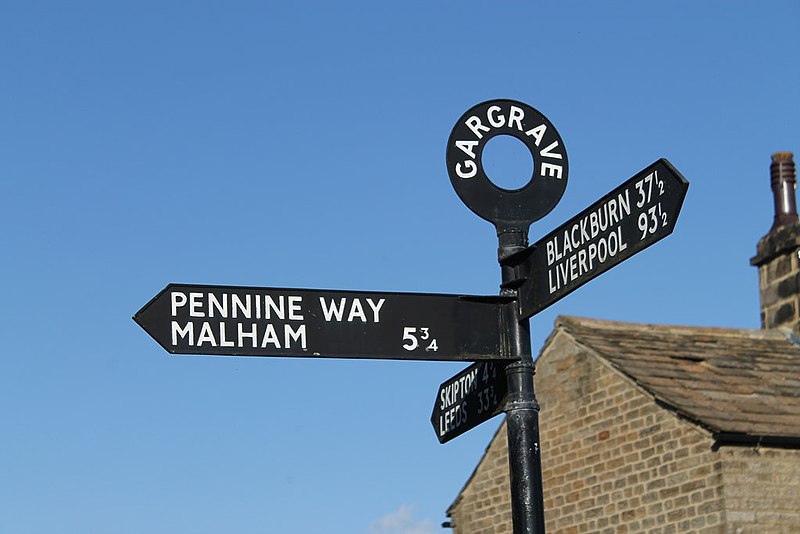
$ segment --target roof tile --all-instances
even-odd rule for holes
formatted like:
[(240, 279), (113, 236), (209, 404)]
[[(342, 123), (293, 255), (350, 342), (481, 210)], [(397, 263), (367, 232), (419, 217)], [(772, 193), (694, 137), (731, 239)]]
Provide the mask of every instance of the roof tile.
[(556, 327), (564, 330), (580, 343), (593, 351), (654, 396), (657, 400), (714, 432), (737, 433), (759, 436), (783, 436), (800, 437), (800, 349), (782, 331), (712, 328), (628, 323), (562, 316), (557, 319)]

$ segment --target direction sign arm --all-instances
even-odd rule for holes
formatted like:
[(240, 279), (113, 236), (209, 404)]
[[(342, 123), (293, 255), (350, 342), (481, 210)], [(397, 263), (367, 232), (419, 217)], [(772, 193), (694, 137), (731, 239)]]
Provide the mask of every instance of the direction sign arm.
[(672, 233), (688, 187), (688, 181), (663, 157), (635, 175), (574, 217), (555, 229), (526, 250), (512, 257), (523, 281), (519, 291), (519, 306), (523, 317), (529, 317), (542, 310), (606, 271)]
[(135, 314), (134, 320), (166, 350), (174, 354), (201, 354), (235, 356), (318, 357), (453, 361), (494, 360), (509, 356), (502, 344), (501, 325), (504, 308), (516, 305), (513, 298), (411, 293), (390, 293), (303, 289), (170, 284)]

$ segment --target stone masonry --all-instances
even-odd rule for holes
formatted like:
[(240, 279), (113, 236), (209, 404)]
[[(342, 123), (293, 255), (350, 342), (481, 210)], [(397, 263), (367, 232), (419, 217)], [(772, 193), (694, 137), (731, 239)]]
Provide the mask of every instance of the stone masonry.
[(506, 534), (512, 532), (512, 518), (510, 500), (508, 452), (506, 427), (504, 422), (498, 430), (481, 461), (456, 501), (448, 510), (448, 514), (452, 519), (454, 534)]
[(757, 249), (758, 253), (750, 262), (759, 269), (759, 284), (761, 308), (761, 328), (774, 328), (783, 327), (790, 328), (796, 333), (800, 333), (800, 300), (800, 259), (798, 255), (800, 248), (800, 223), (796, 222), (772, 231), (759, 241)]
[(543, 470), (543, 484), (548, 490), (545, 494), (546, 521), (550, 532), (576, 533), (585, 532), (622, 533), (720, 532), (723, 517), (722, 470), (717, 453), (712, 453), (708, 434), (659, 406), (643, 391), (598, 359), (593, 357), (566, 339), (554, 339), (551, 357), (544, 359), (536, 374), (543, 388), (543, 410), (557, 410), (548, 420), (542, 436), (543, 463), (553, 466)]
[(798, 517), (800, 502), (800, 451), (794, 450), (763, 448), (724, 447), (720, 449), (723, 481), (723, 492), (727, 524), (724, 533), (729, 534), (747, 533), (770, 534), (786, 534), (800, 532), (800, 521)]
[(796, 333), (800, 333), (800, 264), (798, 256), (800, 249), (800, 224), (797, 213), (795, 196), (796, 172), (792, 152), (780, 152), (773, 155), (770, 168), (771, 184), (775, 207), (775, 214), (773, 224), (770, 230), (757, 244), (757, 255), (751, 259), (751, 264), (758, 267), (761, 310), (761, 328), (773, 328), (784, 327), (792, 329)]
[[(663, 382), (665, 388), (683, 387), (652, 358), (661, 350), (656, 347), (651, 355), (634, 346), (657, 345), (660, 335), (667, 346), (677, 347), (689, 332), (696, 332), (681, 350), (696, 359), (691, 361), (679, 353), (671, 372), (691, 373), (694, 366), (705, 366), (697, 346), (713, 353), (726, 338), (731, 350), (740, 342), (754, 343), (768, 353), (778, 345), (790, 359), (796, 349), (778, 334), (718, 329), (709, 337), (708, 329), (657, 327), (652, 342), (641, 338), (650, 326), (562, 318), (537, 361), (536, 388), (541, 407), (540, 431), (546, 531), (551, 534), (603, 533), (661, 533), (771, 534), (800, 532), (800, 449), (769, 446), (721, 446), (720, 432), (696, 423), (689, 412), (666, 405), (650, 387)], [(508, 534), (512, 533), (505, 424), (501, 426), (474, 473), (448, 511), (455, 534)], [(602, 355), (592, 345), (596, 343), (605, 351), (624, 343), (633, 343), (634, 365), (645, 365), (647, 388), (614, 365), (615, 358)], [(723, 406), (738, 395), (753, 398), (754, 391), (720, 374), (710, 361), (707, 373), (719, 377)], [(743, 414), (732, 405), (719, 416), (746, 420), (755, 416)], [(719, 359), (722, 366), (737, 361), (739, 351)], [(790, 404), (790, 421), (799, 420), (797, 406)], [(794, 434), (796, 425), (783, 428)], [(772, 358), (778, 362), (788, 361), (776, 355)], [(762, 428), (756, 420), (751, 428)]]

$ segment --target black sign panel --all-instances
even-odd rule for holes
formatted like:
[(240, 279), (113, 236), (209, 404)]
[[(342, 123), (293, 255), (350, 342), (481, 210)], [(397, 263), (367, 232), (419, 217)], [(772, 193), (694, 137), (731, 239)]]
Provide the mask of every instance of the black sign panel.
[(170, 284), (136, 314), (133, 319), (170, 353), (247, 356), (325, 357), (417, 360), (466, 361), (510, 358), (503, 345), (500, 321), (503, 306), (514, 305), (510, 298), (427, 294), (361, 292)]
[[(457, 121), (448, 140), (446, 154), (447, 166), (452, 185), (463, 202), (476, 214), (493, 223), (500, 230), (511, 228), (525, 228), (551, 211), (564, 193), (568, 175), (568, 160), (564, 144), (558, 132), (550, 121), (536, 109), (524, 103), (512, 100), (499, 99), (485, 102), (472, 107)], [(498, 135), (512, 136), (523, 142), (530, 151), (533, 158), (533, 173), (529, 182), (521, 188), (514, 190), (501, 188), (491, 182), (484, 169), (482, 158), (483, 151), (488, 141)]]
[(464, 433), (503, 411), (507, 390), (507, 383), (505, 369), (507, 362), (495, 361), (476, 362), (463, 371), (442, 384), (438, 390), (431, 418), (432, 425), (440, 443), (444, 443)]
[(670, 234), (673, 230), (689, 185), (687, 180), (665, 159), (660, 159), (609, 193), (597, 202), (519, 254), (523, 271), (527, 272), (527, 278), (519, 290), (520, 313), (523, 318), (530, 317), (621, 262)]

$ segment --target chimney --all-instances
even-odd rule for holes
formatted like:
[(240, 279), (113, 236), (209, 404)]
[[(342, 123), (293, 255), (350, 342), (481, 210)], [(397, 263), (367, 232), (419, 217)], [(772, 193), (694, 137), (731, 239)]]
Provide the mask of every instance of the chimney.
[(751, 258), (750, 263), (759, 268), (759, 281), (761, 316), (761, 326), (768, 329), (781, 327), (790, 329), (800, 335), (800, 243), (800, 224), (797, 213), (795, 196), (796, 174), (792, 152), (781, 152), (772, 155), (770, 172), (775, 211), (773, 225), (767, 234), (758, 241), (756, 257)]

